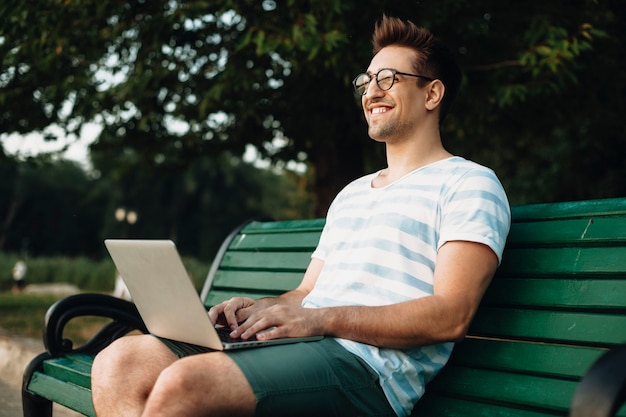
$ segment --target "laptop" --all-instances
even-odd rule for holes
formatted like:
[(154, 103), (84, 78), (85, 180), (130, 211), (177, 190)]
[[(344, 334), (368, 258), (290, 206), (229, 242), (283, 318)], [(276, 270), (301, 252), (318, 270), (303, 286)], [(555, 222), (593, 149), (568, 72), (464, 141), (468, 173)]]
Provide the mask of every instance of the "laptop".
[(318, 340), (324, 336), (297, 338), (286, 338), (263, 341), (252, 339), (229, 339), (227, 329), (214, 326), (184, 266), (173, 241), (163, 240), (106, 239), (105, 245), (126, 285), (133, 300), (149, 332), (158, 337), (184, 342), (216, 350), (228, 350)]

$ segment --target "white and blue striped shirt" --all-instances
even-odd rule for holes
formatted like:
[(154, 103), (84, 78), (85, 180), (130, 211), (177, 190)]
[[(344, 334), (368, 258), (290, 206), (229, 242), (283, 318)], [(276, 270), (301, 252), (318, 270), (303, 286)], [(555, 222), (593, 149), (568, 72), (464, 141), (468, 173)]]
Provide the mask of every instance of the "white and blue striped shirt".
[[(377, 174), (370, 174), (351, 183), (339, 193), (331, 205), (319, 244), (312, 256), (324, 261), (324, 266), (312, 291), (303, 301), (303, 306), (313, 308), (351, 305), (372, 306), (386, 305), (432, 295), (435, 264), (438, 249), (446, 242), (456, 240), (477, 242), (490, 246), (500, 261), (510, 225), (510, 210), (506, 195), (496, 175), (489, 169), (459, 157), (452, 157), (423, 167), (382, 188), (372, 188), (371, 183)], [(409, 415), (414, 405), (423, 394), (425, 386), (446, 363), (452, 351), (453, 342), (402, 350), (377, 347), (343, 339), (337, 339), (341, 345), (364, 360), (379, 374), (381, 385), (391, 405), (399, 416)]]

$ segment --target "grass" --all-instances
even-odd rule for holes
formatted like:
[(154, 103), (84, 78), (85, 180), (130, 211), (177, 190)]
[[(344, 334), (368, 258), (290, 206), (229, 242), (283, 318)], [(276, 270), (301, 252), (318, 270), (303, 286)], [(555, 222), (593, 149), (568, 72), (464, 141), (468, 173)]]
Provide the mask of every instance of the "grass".
[[(2, 292), (0, 295), (0, 328), (16, 334), (34, 338), (41, 340), (45, 314), (49, 306), (63, 296), (25, 294), (13, 294), (10, 292)], [(76, 346), (80, 345), (90, 338), (103, 324), (107, 323), (110, 319), (95, 317), (80, 317), (69, 322), (64, 331), (64, 337), (73, 341)]]
[[(96, 261), (85, 258), (50, 257), (34, 258), (27, 258), (28, 272), (26, 278), (26, 284), (70, 283), (85, 292), (112, 292), (114, 287), (115, 271), (113, 263), (108, 259)], [(12, 281), (10, 273), (18, 255), (0, 252), (0, 328), (13, 333), (42, 340), (42, 331), (45, 314), (49, 307), (62, 296), (31, 294), (11, 294)], [(80, 317), (70, 321), (64, 329), (64, 337), (73, 341), (76, 346), (82, 344), (100, 329), (110, 319), (95, 317)], [(201, 289), (210, 264), (191, 258), (184, 258), (183, 262), (192, 277), (197, 290)]]

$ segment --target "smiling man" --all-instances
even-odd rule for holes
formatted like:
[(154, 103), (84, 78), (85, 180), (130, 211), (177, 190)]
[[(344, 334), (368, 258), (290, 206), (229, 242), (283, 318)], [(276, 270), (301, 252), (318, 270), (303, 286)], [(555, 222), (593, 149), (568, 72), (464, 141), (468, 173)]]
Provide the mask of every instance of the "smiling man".
[(439, 127), (462, 80), (460, 71), (447, 49), (427, 31), (400, 19), (383, 17), (373, 32), (374, 55), (366, 72), (354, 78), (354, 90), (360, 95), (371, 138), (386, 145), (387, 167), (356, 180), (344, 188), (332, 203), (320, 241), (299, 287), (279, 297), (259, 299), (235, 298), (210, 309), (210, 318), (231, 328), (233, 337), (266, 339), (318, 335), (328, 336), (320, 341), (259, 348), (228, 353), (204, 351), (194, 347), (145, 335), (126, 337), (115, 342), (96, 357), (92, 373), (93, 400), (98, 416), (297, 416), (407, 416), (424, 392), (426, 385), (448, 361), (454, 342), (462, 339), (501, 258), (511, 219), (506, 195), (493, 171), (448, 152), (442, 145)]

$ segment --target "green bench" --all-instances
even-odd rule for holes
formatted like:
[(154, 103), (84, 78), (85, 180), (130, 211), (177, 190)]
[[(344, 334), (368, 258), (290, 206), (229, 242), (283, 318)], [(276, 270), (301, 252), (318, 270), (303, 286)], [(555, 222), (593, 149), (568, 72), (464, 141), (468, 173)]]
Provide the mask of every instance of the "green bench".
[[(503, 260), (473, 322), (467, 338), (458, 344), (449, 363), (427, 388), (427, 393), (414, 410), (414, 416), (504, 417), (575, 416), (626, 416), (626, 334), (626, 203), (625, 199), (616, 199), (532, 205), (512, 207), (513, 221)], [(93, 356), (114, 339), (136, 329), (146, 332), (133, 304), (104, 295), (83, 294), (60, 300), (46, 314), (44, 337), (47, 351), (34, 359), (25, 371), (23, 389), (24, 416), (51, 416), (51, 402), (57, 402), (86, 415), (94, 416), (90, 393), (90, 368)], [(301, 278), (324, 223), (322, 219), (299, 221), (251, 222), (231, 234), (223, 244), (212, 266), (201, 294), (207, 307), (236, 295), (259, 297), (277, 294), (295, 287)], [(63, 338), (63, 328), (69, 320), (82, 315), (98, 315), (114, 319), (86, 344), (77, 348)]]

